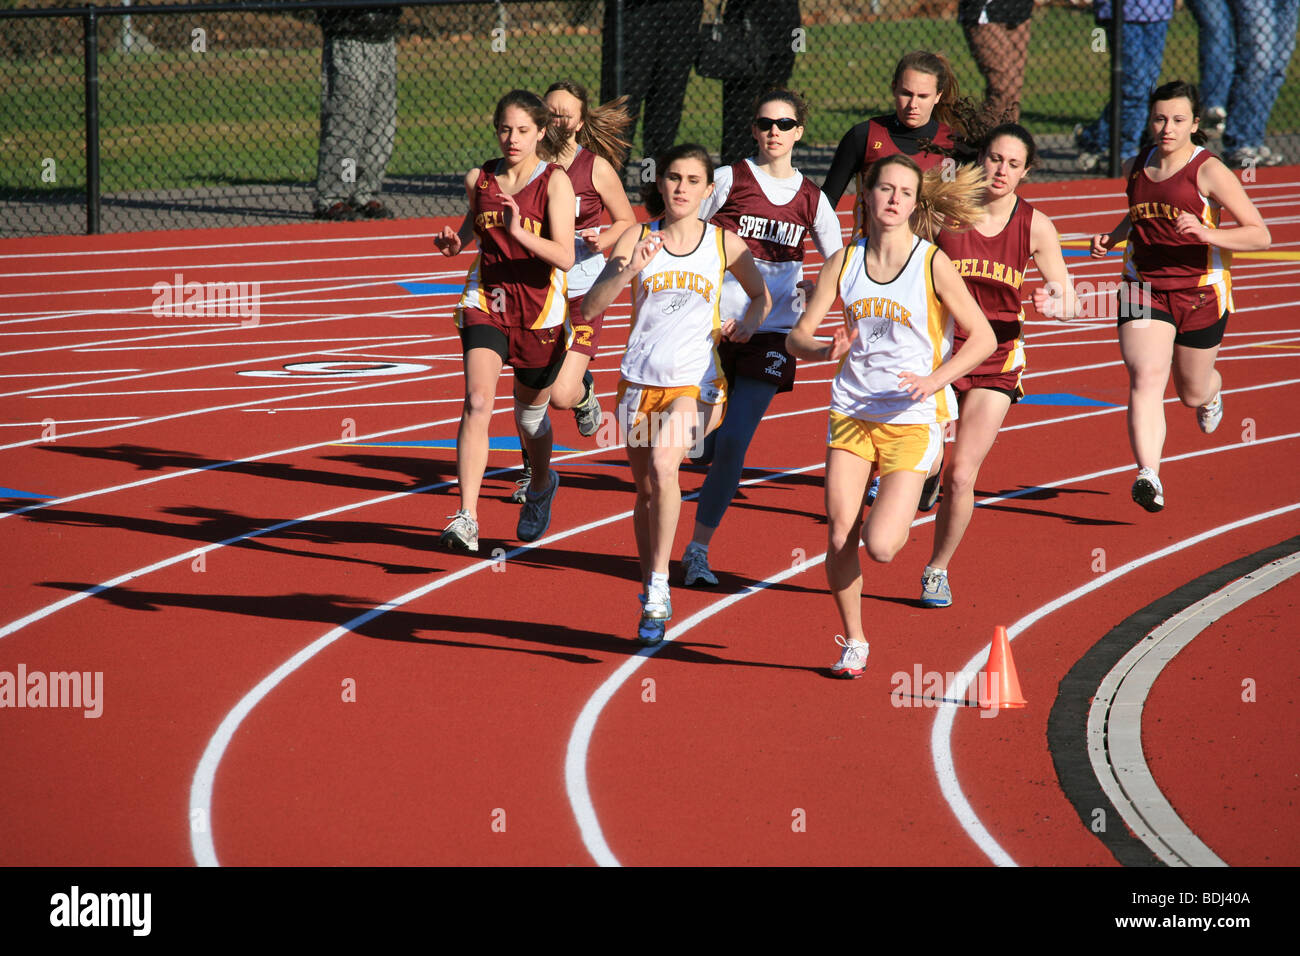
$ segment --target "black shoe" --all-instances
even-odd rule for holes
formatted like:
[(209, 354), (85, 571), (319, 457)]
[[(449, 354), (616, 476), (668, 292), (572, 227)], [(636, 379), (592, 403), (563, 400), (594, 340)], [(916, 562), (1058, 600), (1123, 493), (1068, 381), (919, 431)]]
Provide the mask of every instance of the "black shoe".
[(349, 203), (345, 201), (340, 201), (326, 208), (314, 210), (314, 219), (332, 221), (355, 221), (358, 217), (356, 209)]
[(941, 460), (939, 470), (933, 475), (927, 476), (923, 486), (918, 505), (918, 511), (927, 512), (933, 509), (939, 499), (941, 478), (943, 469), (943, 463)]
[(358, 218), (368, 219), (373, 220), (393, 218), (393, 214), (383, 203), (378, 200), (371, 200), (364, 204), (354, 207)]

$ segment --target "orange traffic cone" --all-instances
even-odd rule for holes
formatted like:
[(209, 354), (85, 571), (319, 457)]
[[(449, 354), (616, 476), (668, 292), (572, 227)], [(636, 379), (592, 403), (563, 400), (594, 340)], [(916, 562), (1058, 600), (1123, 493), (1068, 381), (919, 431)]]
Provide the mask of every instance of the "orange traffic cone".
[(988, 661), (978, 680), (979, 706), (984, 709), (1024, 708), (1026, 704), (1021, 692), (1016, 670), (1009, 645), (1009, 640), (1005, 626), (996, 626)]

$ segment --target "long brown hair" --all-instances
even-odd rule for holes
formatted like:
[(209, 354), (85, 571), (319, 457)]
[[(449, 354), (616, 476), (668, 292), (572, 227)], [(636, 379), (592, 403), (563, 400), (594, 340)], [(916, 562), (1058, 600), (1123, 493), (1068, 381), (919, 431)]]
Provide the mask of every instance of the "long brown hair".
[(604, 104), (594, 107), (589, 106), (589, 94), (585, 87), (573, 81), (562, 80), (554, 83), (546, 89), (546, 95), (558, 91), (563, 91), (575, 97), (581, 104), (581, 126), (575, 137), (578, 145), (604, 159), (616, 169), (621, 168), (626, 159), (631, 143), (625, 136), (634, 121), (626, 108), (627, 96), (621, 96)]
[(646, 209), (652, 217), (659, 217), (665, 212), (666, 204), (658, 186), (659, 178), (668, 170), (672, 163), (682, 159), (694, 159), (702, 163), (706, 171), (706, 179), (709, 184), (714, 183), (714, 167), (709, 153), (703, 146), (693, 143), (685, 143), (676, 145), (659, 156), (656, 162), (656, 175), (654, 180), (647, 182), (642, 186), (642, 199)]
[(563, 136), (550, 122), (551, 116), (550, 111), (542, 99), (530, 91), (518, 89), (509, 92), (498, 101), (493, 115), (493, 129), (499, 129), (506, 109), (512, 106), (524, 110), (544, 134), (536, 149), (542, 159), (555, 156), (564, 144)]
[(943, 54), (918, 50), (907, 54), (898, 61), (891, 83), (891, 92), (897, 88), (905, 71), (910, 70), (935, 76), (939, 98), (933, 114), (941, 122), (959, 133), (963, 132), (960, 119), (951, 106), (960, 96), (958, 82), (949, 62)]

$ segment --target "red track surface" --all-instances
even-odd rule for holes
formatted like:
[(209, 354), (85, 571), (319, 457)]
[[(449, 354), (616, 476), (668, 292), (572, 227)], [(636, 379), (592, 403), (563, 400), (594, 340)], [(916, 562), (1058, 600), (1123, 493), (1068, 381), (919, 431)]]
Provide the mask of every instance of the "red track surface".
[[(445, 554), (434, 546), (455, 489), (408, 492), (454, 479), (454, 450), (342, 446), (341, 441), (454, 439), (462, 381), (448, 294), (411, 296), (395, 281), (458, 283), (469, 260), (433, 256), (428, 238), (441, 221), (4, 242), (0, 485), (57, 500), (1, 519), (6, 547), (0, 670), (103, 672), (103, 716), (88, 720), (79, 709), (0, 709), (0, 864), (189, 865), (207, 834), (221, 864), (584, 864), (592, 861), (566, 790), (566, 752), (575, 721), (597, 688), (633, 654), (638, 587), (625, 456), (579, 438), (568, 415), (553, 414), (558, 441), (583, 452), (559, 463), (563, 480), (547, 542), (515, 555), (511, 473), (487, 479), (481, 510), (483, 558)], [(1203, 532), (1300, 501), (1294, 409), (1300, 389), (1295, 170), (1265, 172), (1251, 189), (1285, 258), (1236, 262), (1234, 319), (1219, 363), (1227, 390), (1225, 423), (1212, 437), (1199, 434), (1191, 411), (1169, 404), (1165, 512), (1148, 516), (1128, 499), (1133, 472), (1122, 408), (1017, 405), (978, 479), (980, 498), (1034, 490), (978, 511), (951, 571), (956, 604), (942, 612), (914, 606), (934, 528), (924, 521), (892, 566), (864, 566), (871, 665), (860, 682), (829, 680), (837, 621), (819, 562), (724, 607), (662, 648), (615, 691), (596, 723), (586, 764), (591, 803), (610, 851), (622, 863), (986, 864), (991, 859), (962, 828), (938, 785), (930, 743), (938, 708), (891, 705), (896, 673), (960, 671), (994, 632), (1120, 566)], [(1207, 632), (1170, 665), (1153, 691), (1145, 738), (1150, 764), (1167, 797), (1208, 845), (1231, 863), (1300, 864), (1300, 831), (1295, 814), (1295, 584), (1260, 597)], [(1295, 511), (1230, 530), (1127, 573), (1030, 625), (1012, 644), (1028, 708), (984, 720), (974, 708), (958, 712), (951, 742), (957, 781), (978, 820), (1009, 858), (1020, 864), (1113, 864), (1060, 789), (1047, 747), (1046, 720), (1062, 676), (1115, 623), (1191, 579), (1293, 535)], [(796, 391), (777, 398), (748, 455), (749, 476), (802, 470), (743, 488), (710, 555), (723, 583), (714, 593), (674, 588), (675, 623), (825, 551), (820, 467), (830, 366), (802, 366)], [(1122, 407), (1128, 387), (1109, 322), (1029, 325), (1030, 393), (1071, 393)], [(152, 315), (154, 283), (261, 282), (259, 323)], [(341, 635), (278, 682), (245, 715), (212, 770), (211, 818), (192, 788), (213, 734), (254, 687), (313, 642), (387, 601), (401, 604)], [(1107, 228), (1121, 212), (1116, 182), (1026, 188), (1067, 237)], [(419, 363), (409, 375), (246, 377), (300, 362)], [(596, 367), (599, 392), (612, 393), (628, 310), (616, 306)], [(1069, 259), (1075, 279), (1117, 279), (1118, 260)], [(508, 435), (509, 379), (501, 381), (497, 435)], [(1258, 677), (1258, 701), (1241, 703), (1242, 677)], [(515, 466), (518, 452), (497, 451), (490, 468)], [(676, 554), (695, 512), (686, 504)], [(40, 503), (12, 497), (11, 512)]]

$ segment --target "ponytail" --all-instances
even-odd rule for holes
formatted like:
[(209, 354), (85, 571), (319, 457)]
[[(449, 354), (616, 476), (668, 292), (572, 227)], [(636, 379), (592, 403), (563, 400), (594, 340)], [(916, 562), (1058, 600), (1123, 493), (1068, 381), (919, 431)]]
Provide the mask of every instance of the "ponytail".
[[(562, 80), (554, 83), (546, 90), (546, 94), (558, 91), (566, 92), (575, 97), (581, 104), (581, 126), (575, 137), (578, 145), (604, 159), (617, 170), (623, 166), (631, 145), (630, 140), (625, 138), (634, 121), (626, 108), (627, 96), (623, 96), (595, 108), (589, 106), (589, 94), (585, 87), (573, 81)], [(563, 147), (564, 135), (560, 133), (560, 146)]]

